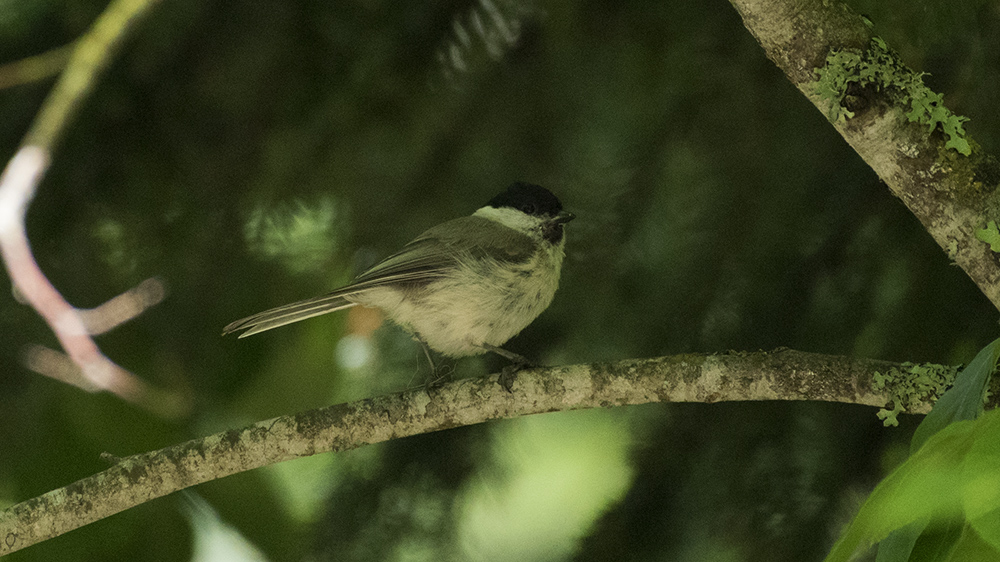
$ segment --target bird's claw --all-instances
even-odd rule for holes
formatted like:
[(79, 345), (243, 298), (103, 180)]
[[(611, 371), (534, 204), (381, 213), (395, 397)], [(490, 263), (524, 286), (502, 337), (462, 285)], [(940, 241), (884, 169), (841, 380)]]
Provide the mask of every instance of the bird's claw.
[(426, 391), (436, 390), (452, 380), (452, 376), (454, 371), (453, 367), (449, 365), (442, 365), (442, 366), (435, 368), (431, 373), (424, 386)]
[(526, 362), (516, 362), (503, 367), (497, 381), (500, 386), (509, 393), (513, 393), (513, 383), (517, 380), (518, 374), (521, 370), (533, 368), (535, 366)]

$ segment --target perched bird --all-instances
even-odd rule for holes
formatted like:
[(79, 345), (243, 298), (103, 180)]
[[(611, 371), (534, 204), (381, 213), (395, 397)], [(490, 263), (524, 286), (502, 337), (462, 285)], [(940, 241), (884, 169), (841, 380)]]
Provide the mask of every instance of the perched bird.
[(505, 369), (500, 382), (509, 391), (517, 370), (530, 364), (527, 359), (500, 347), (531, 323), (551, 303), (559, 283), (565, 243), (564, 225), (575, 217), (563, 209), (560, 200), (544, 187), (517, 181), (470, 216), (453, 219), (429, 229), (398, 251), (357, 276), (352, 282), (325, 295), (277, 307), (230, 323), (223, 330), (223, 335), (241, 331), (240, 338), (319, 315), (359, 305), (375, 307), (421, 342), (434, 371), (434, 364), (427, 347), (448, 357), (456, 358), (494, 352), (513, 362), (512, 367)]

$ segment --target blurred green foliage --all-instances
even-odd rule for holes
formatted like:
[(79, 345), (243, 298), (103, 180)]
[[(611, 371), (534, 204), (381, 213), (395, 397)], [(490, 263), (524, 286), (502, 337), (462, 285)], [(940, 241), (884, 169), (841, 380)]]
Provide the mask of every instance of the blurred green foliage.
[[(191, 411), (180, 419), (162, 419), (110, 396), (87, 394), (25, 370), (18, 357), (26, 343), (56, 344), (40, 319), (7, 292), (0, 306), (0, 503), (21, 501), (103, 469), (98, 453), (132, 454), (272, 416), (422, 383), (423, 355), (408, 337), (390, 326), (371, 333), (364, 317), (334, 314), (243, 340), (220, 338), (221, 326), (246, 314), (327, 291), (437, 222), (470, 213), (515, 178), (547, 185), (579, 218), (568, 226), (567, 260), (557, 300), (509, 348), (548, 364), (578, 363), (684, 352), (778, 347), (917, 362), (962, 363), (996, 335), (996, 311), (823, 118), (767, 59), (727, 2), (540, 2), (508, 0), (413, 3), (277, 1), (230, 3), (181, 0), (161, 4), (135, 34), (74, 122), (28, 215), (29, 236), (40, 265), (71, 303), (89, 308), (156, 274), (169, 284), (165, 302), (97, 341), (110, 357), (156, 386), (184, 397)], [(238, 475), (194, 489), (215, 511), (193, 508), (181, 497), (166, 497), (10, 556), (10, 560), (186, 560), (203, 549), (214, 513), (270, 560), (821, 560), (868, 489), (892, 468), (916, 424), (902, 415), (899, 428), (883, 429), (872, 408), (817, 403), (656, 405), (607, 411), (564, 413), (458, 429)], [(964, 130), (989, 152), (1000, 146), (999, 86), (1000, 14), (994, 2), (891, 2), (854, 2), (890, 47), (960, 114), (971, 117)], [(0, 54), (6, 62), (64, 45), (82, 33), (106, 3), (88, 0), (0, 2)], [(11, 155), (51, 85), (48, 81), (0, 91), (0, 146)], [(498, 366), (482, 358), (457, 363), (456, 376), (480, 374)]]

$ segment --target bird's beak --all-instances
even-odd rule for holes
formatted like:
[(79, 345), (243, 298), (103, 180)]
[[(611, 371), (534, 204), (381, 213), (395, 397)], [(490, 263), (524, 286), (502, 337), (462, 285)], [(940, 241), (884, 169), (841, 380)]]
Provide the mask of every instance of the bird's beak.
[(553, 218), (554, 222), (562, 224), (567, 223), (576, 218), (574, 214), (566, 211), (561, 211)]

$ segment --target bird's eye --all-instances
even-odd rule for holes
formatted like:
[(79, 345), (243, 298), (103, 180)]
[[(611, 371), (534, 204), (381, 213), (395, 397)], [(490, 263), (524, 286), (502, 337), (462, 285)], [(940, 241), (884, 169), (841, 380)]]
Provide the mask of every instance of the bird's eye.
[(531, 215), (535, 213), (536, 212), (536, 208), (534, 204), (532, 204), (528, 203), (521, 206), (521, 211), (527, 214)]

